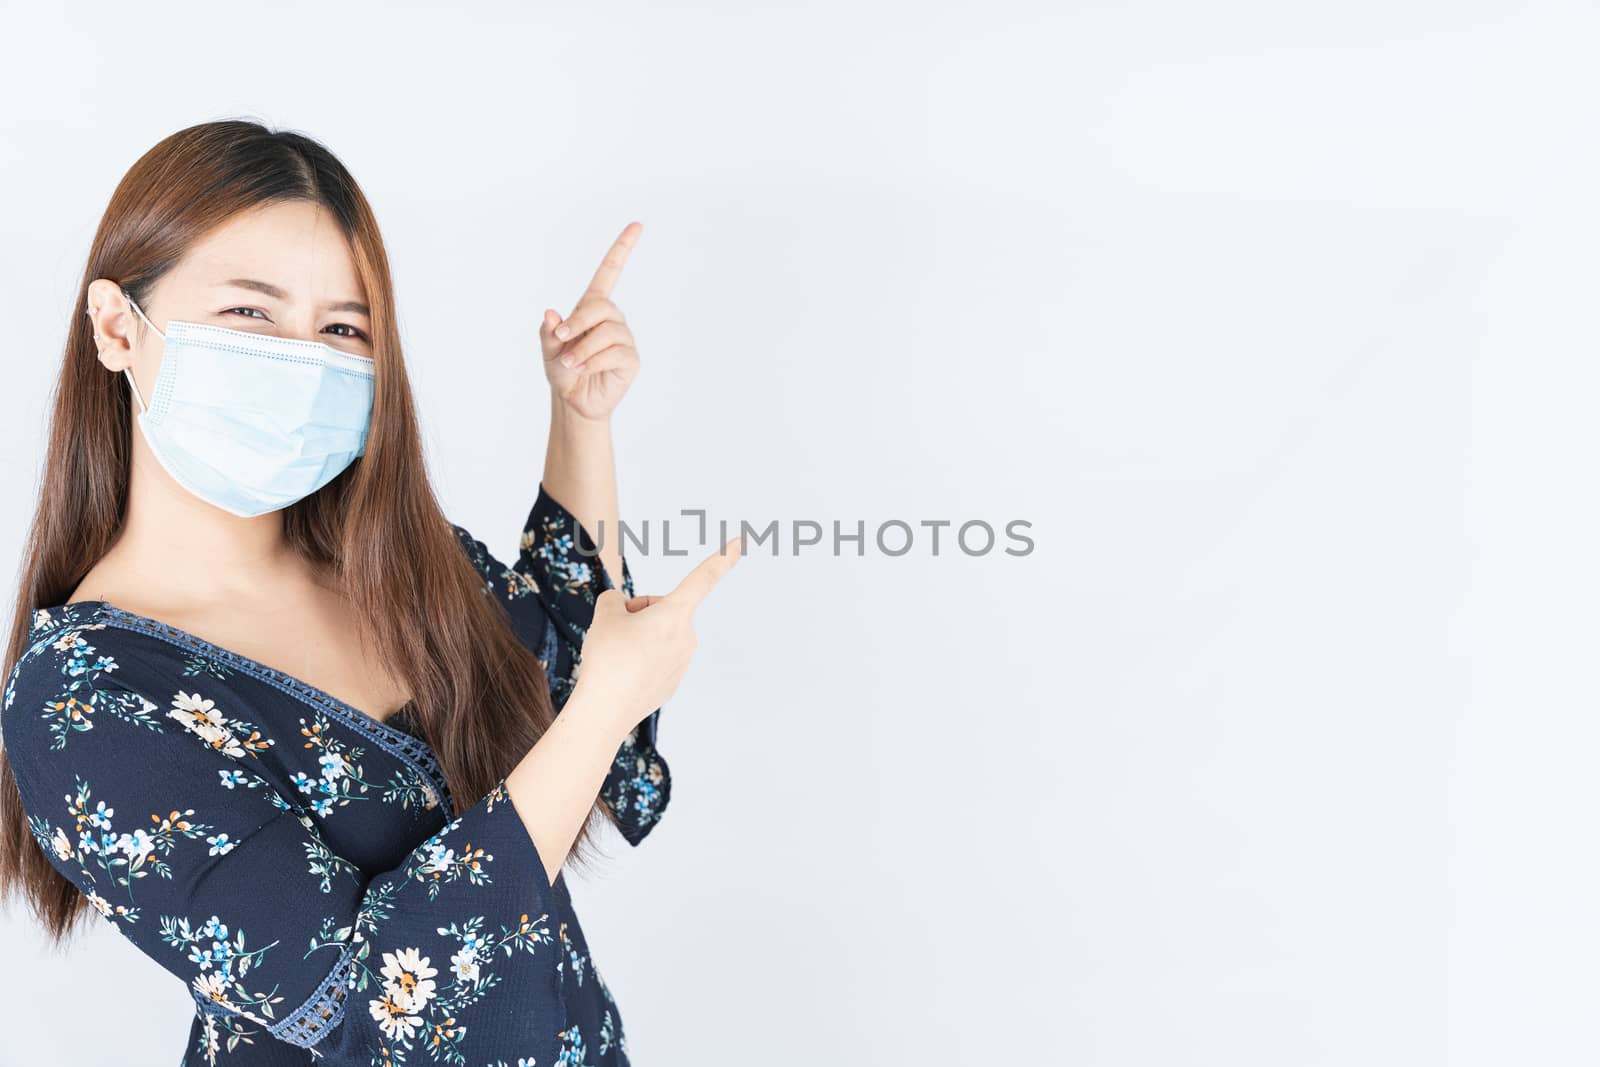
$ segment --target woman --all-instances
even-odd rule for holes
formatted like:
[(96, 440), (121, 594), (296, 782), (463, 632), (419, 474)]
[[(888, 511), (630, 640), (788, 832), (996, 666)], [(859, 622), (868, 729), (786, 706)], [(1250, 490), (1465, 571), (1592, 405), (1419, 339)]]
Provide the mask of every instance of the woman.
[(585, 861), (595, 812), (636, 846), (660, 818), (670, 793), (667, 766), (656, 749), (659, 706), (674, 691), (693, 651), (692, 610), (743, 547), (733, 540), (664, 597), (634, 597), (619, 541), (609, 417), (638, 368), (638, 352), (610, 293), (640, 227), (626, 227), (570, 316), (546, 310), (538, 333), (553, 403), (544, 473), (511, 567), (442, 515), (429, 485), (397, 331), (389, 267), (372, 211), (347, 170), (315, 140), (230, 120), (180, 130), (141, 158), (118, 186), (95, 238), (72, 319), (7, 662), (0, 783), (4, 890), (21, 894), (57, 940), (92, 908), (187, 986), (197, 1004), (185, 1064), (627, 1064), (621, 1015), (588, 950), (561, 871), (569, 853)]

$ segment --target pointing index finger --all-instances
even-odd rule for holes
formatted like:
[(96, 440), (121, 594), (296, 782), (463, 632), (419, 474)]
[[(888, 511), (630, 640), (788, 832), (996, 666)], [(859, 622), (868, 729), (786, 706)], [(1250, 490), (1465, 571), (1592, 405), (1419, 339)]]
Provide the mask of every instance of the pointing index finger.
[(609, 249), (591, 280), (584, 296), (596, 295), (609, 298), (628, 256), (638, 239), (643, 224), (635, 221), (629, 223)]
[(669, 595), (686, 603), (691, 608), (696, 607), (724, 575), (735, 565), (742, 554), (742, 537), (735, 537), (695, 567)]

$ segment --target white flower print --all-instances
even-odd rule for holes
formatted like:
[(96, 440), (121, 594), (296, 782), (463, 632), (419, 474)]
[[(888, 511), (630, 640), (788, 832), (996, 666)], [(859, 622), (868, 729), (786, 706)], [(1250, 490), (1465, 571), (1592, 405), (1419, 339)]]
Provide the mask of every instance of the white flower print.
[(417, 948), (408, 948), (396, 953), (383, 953), (385, 964), (380, 972), (385, 978), (385, 991), (406, 1011), (414, 1013), (420, 1011), (435, 992), (434, 976), (439, 972), (430, 966), (428, 957), (420, 956)]
[(192, 983), (195, 990), (201, 997), (210, 1002), (231, 1008), (235, 1007), (228, 998), (228, 991), (231, 983), (227, 975), (220, 972), (211, 972), (197, 975)]
[(346, 773), (347, 767), (344, 759), (340, 754), (332, 752), (326, 752), (319, 759), (323, 779), (331, 782)]
[(245, 751), (243, 747), (229, 729), (220, 711), (216, 709), (215, 702), (180, 690), (173, 701), (175, 707), (168, 712), (168, 717), (175, 719), (202, 738), (213, 748), (235, 757), (242, 757)]
[(149, 834), (140, 827), (131, 833), (122, 833), (113, 847), (113, 851), (122, 853), (129, 857), (130, 865), (137, 866), (154, 851), (155, 843)]
[(386, 1035), (392, 1039), (409, 1041), (423, 1025), (419, 1014), (434, 995), (436, 987), (433, 977), (439, 972), (429, 965), (429, 958), (421, 956), (416, 948), (406, 948), (397, 953), (383, 952), (384, 965), (380, 972), (384, 976), (383, 997), (369, 1000), (369, 1012)]
[[(107, 808), (104, 802), (99, 801), (95, 811), (87, 814), (87, 819), (90, 825), (96, 829), (107, 830), (111, 829), (111, 818), (114, 814), (114, 808)], [(70, 804), (73, 798), (69, 795), (67, 798)]]
[(205, 1019), (205, 1025), (203, 1037), (205, 1046), (204, 1050), (208, 1063), (216, 1064), (220, 1046), (218, 1028), (214, 1015), (206, 1014)]
[(465, 946), (451, 958), (453, 972), (460, 981), (477, 981), (480, 974), (480, 967), (476, 949), (470, 946)]
[(420, 873), (427, 874), (448, 871), (452, 864), (455, 850), (444, 847), (437, 843), (429, 843), (427, 847), (427, 860), (418, 868)]
[(71, 857), (73, 853), (73, 848), (70, 840), (62, 828), (56, 827), (52, 841), (57, 858), (65, 860)]
[(408, 1041), (415, 1036), (422, 1024), (421, 1019), (408, 1011), (397, 999), (394, 993), (386, 991), (384, 998), (369, 1000), (369, 1014), (377, 1021), (382, 1032), (391, 1039)]

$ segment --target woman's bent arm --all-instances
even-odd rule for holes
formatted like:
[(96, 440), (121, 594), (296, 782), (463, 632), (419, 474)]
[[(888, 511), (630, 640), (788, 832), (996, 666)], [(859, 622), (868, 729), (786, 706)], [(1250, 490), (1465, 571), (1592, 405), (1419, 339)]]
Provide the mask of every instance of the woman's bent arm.
[(580, 689), (576, 690), (552, 725), (505, 778), (506, 789), (543, 862), (548, 883), (554, 883), (610, 769), (622, 738), (629, 728), (617, 729), (601, 709), (591, 706)]

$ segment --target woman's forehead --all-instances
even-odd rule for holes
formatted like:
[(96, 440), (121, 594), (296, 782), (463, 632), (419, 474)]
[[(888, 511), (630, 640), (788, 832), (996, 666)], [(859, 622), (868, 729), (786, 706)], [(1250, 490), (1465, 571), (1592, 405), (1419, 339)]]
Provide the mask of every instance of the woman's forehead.
[(237, 287), (240, 280), (259, 283), (244, 287), (256, 289), (266, 297), (292, 303), (367, 302), (348, 240), (333, 215), (320, 205), (302, 201), (270, 204), (232, 217), (202, 237), (173, 269), (173, 280), (190, 287)]

